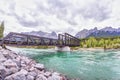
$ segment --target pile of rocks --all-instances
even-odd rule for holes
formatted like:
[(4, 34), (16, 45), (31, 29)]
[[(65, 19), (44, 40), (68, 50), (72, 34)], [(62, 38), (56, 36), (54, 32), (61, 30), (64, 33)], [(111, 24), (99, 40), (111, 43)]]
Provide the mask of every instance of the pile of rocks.
[(19, 55), (14, 52), (10, 50), (0, 48), (0, 80), (67, 80), (64, 76), (59, 73), (55, 72), (46, 71), (44, 65), (42, 64), (37, 63), (33, 60), (27, 57), (20, 55)]

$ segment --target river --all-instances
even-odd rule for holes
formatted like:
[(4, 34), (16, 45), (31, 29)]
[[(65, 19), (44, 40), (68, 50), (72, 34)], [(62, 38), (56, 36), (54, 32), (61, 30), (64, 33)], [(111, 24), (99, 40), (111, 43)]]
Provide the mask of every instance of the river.
[(30, 57), (37, 61), (37, 62), (42, 63), (44, 64), (46, 68), (50, 70), (57, 71), (69, 77), (70, 78), (77, 78), (83, 80), (120, 80), (120, 51), (88, 51), (80, 51), (62, 52), (57, 52), (53, 49), (34, 49), (20, 48), (16, 48), (8, 47), (12, 50), (17, 52), (21, 54), (21, 53)]

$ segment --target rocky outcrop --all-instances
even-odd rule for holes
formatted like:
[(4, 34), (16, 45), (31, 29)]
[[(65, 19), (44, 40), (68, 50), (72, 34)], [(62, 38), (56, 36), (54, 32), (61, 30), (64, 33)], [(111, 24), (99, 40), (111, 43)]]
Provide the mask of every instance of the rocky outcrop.
[(16, 53), (10, 50), (0, 48), (0, 80), (67, 80), (64, 76), (59, 73), (55, 72), (52, 72), (45, 70), (45, 68), (43, 64), (37, 63), (33, 60), (27, 57), (20, 55), (19, 55)]

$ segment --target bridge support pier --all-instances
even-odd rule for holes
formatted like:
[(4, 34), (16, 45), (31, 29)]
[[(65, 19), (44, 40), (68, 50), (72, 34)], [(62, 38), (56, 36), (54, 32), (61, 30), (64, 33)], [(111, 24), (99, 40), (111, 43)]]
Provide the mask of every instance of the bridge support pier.
[(68, 46), (55, 46), (55, 50), (58, 51), (70, 51), (70, 47)]

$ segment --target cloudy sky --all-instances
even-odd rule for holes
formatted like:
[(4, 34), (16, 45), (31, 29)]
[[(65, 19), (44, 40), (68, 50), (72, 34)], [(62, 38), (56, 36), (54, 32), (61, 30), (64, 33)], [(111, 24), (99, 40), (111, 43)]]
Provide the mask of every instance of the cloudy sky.
[(107, 26), (111, 26), (115, 28), (116, 28), (120, 27), (120, 0), (0, 0), (0, 22), (4, 21), (5, 23), (5, 34), (12, 31), (13, 32), (17, 32), (36, 31), (42, 31), (49, 32), (53, 31), (58, 32), (67, 32), (73, 34), (74, 34), (83, 29), (90, 29), (95, 27), (99, 27), (97, 28), (100, 29)]

